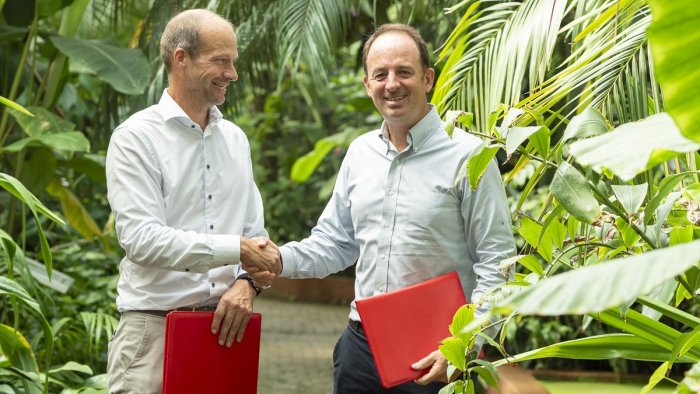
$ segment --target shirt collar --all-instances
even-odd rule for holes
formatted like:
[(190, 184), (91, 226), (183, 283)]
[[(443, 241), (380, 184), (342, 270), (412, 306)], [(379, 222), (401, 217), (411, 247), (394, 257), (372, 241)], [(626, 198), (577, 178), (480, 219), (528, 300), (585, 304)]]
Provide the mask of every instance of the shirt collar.
[[(428, 113), (417, 123), (409, 130), (408, 140), (409, 148), (415, 152), (418, 152), (436, 129), (443, 127), (443, 123), (434, 105), (428, 104), (430, 109)], [(391, 142), (389, 138), (388, 128), (385, 120), (380, 128), (380, 137), (387, 145), (388, 151), (391, 146)]]
[[(192, 121), (182, 108), (179, 105), (169, 94), (167, 88), (165, 88), (158, 104), (165, 120), (175, 119), (186, 124), (192, 123)], [(209, 124), (214, 124), (223, 118), (223, 116), (219, 109), (215, 106), (211, 106), (209, 110)]]

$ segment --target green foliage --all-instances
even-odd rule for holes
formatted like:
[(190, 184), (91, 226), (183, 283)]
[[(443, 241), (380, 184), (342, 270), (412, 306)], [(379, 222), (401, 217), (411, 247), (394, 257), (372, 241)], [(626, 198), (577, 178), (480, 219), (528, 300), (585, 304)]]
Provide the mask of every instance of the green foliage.
[(51, 39), (57, 49), (70, 58), (74, 64), (83, 67), (85, 71), (95, 74), (99, 78), (110, 84), (117, 91), (127, 94), (141, 94), (145, 90), (149, 75), (149, 69), (147, 60), (139, 50), (122, 48), (93, 40), (85, 40), (56, 36)]
[[(653, 0), (590, 0), (498, 2), (368, 1), (263, 1), (242, 3), (190, 1), (185, 6), (215, 8), (237, 24), (241, 80), (222, 110), (249, 134), (256, 178), (265, 202), (267, 227), (276, 242), (302, 238), (313, 225), (329, 195), (340, 160), (352, 139), (382, 123), (361, 85), (360, 42), (375, 22), (402, 21), (417, 25), (430, 44), (441, 44), (433, 102), (447, 117), (450, 128), (455, 124), (484, 138), (484, 148), (461, 169), (473, 188), (494, 157), (500, 162), (513, 206), (520, 255), (501, 263), (503, 268), (517, 271), (512, 286), (494, 291), (492, 303), (512, 313), (502, 317), (505, 328), (499, 343), (479, 332), (483, 322), (462, 309), (451, 328), (453, 335), (443, 346), (454, 367), (472, 371), (491, 386), (497, 382), (494, 366), (473, 357), (473, 341), (482, 338), (508, 361), (523, 362), (551, 357), (578, 359), (626, 358), (658, 361), (648, 387), (653, 387), (675, 363), (698, 360), (699, 272), (696, 247), (700, 233), (697, 100), (697, 17), (691, 0), (668, 2)], [(114, 302), (119, 254), (105, 193), (104, 156), (110, 130), (127, 115), (157, 100), (166, 81), (156, 48), (163, 25), (179, 7), (168, 2), (125, 3), (79, 0), (73, 2), (0, 0), (0, 105), (0, 186), (0, 277), (3, 301), (1, 347), (8, 360), (0, 363), (4, 391), (94, 392), (105, 389), (106, 345), (117, 321)], [(29, 270), (28, 257), (43, 260), (47, 276), (58, 270), (75, 281), (65, 294), (41, 285)], [(678, 387), (678, 392), (698, 391), (697, 363)], [(473, 382), (460, 380), (447, 386), (444, 391), (473, 392)], [(542, 313), (589, 313), (545, 319), (523, 316)], [(522, 350), (505, 358), (508, 346)]]
[[(512, 321), (533, 321), (527, 315), (589, 314), (583, 321), (600, 320), (609, 334), (594, 337), (580, 331), (557, 334), (536, 344), (539, 348), (507, 357), (499, 363), (555, 357), (577, 359), (627, 358), (664, 362), (652, 376), (648, 389), (662, 379), (676, 361), (697, 361), (700, 354), (693, 334), (700, 321), (679, 308), (687, 304), (696, 310), (700, 305), (695, 278), (700, 251), (696, 240), (700, 234), (694, 184), (697, 180), (697, 144), (691, 119), (697, 118), (687, 94), (694, 77), (683, 71), (697, 55), (697, 49), (683, 50), (685, 41), (672, 40), (665, 29), (652, 26), (649, 36), (660, 35), (652, 45), (654, 54), (663, 52), (664, 59), (652, 58), (645, 32), (652, 19), (645, 0), (611, 1), (572, 0), (553, 3), (534, 0), (506, 4), (464, 0), (450, 10), (464, 13), (440, 53), (443, 69), (437, 81), (433, 102), (443, 111), (475, 111), (475, 131), (489, 148), (501, 149), (515, 164), (505, 178), (515, 195), (516, 230), (521, 237), (521, 254), (501, 263), (502, 269), (518, 268), (513, 284), (493, 293), (492, 302), (507, 324), (507, 334), (518, 330)], [(677, 28), (677, 33), (691, 38), (696, 34), (695, 14), (681, 15), (674, 6), (651, 1), (656, 25)], [(617, 338), (614, 330), (626, 331), (629, 336)], [(503, 334), (499, 345), (515, 335)], [(550, 15), (543, 19), (536, 16), (546, 10)], [(636, 311), (642, 303), (645, 315)], [(662, 113), (666, 106), (676, 112)], [(568, 39), (571, 46), (558, 44)], [(676, 293), (676, 303), (668, 304)]]
[(695, 66), (700, 62), (700, 49), (696, 44), (700, 38), (700, 32), (697, 28), (697, 24), (700, 20), (700, 16), (692, 0), (671, 1), (649, 0), (649, 5), (654, 16), (648, 34), (654, 59), (655, 73), (663, 91), (666, 109), (672, 117), (686, 138), (700, 142), (700, 109), (698, 105), (697, 87), (700, 86), (700, 78), (697, 74)]

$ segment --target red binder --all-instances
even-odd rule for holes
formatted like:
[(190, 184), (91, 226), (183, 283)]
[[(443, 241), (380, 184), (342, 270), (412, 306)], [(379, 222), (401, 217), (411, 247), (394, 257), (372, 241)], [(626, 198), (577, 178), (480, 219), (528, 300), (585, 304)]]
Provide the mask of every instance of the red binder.
[(230, 348), (218, 345), (218, 335), (210, 333), (214, 312), (173, 311), (168, 314), (166, 320), (165, 346), (163, 372), (163, 394), (220, 393), (253, 394), (257, 393), (257, 387), (261, 325), (261, 314), (253, 313), (245, 330), (242, 342), (234, 342)]
[(428, 372), (428, 370), (418, 371), (412, 369), (411, 365), (437, 349), (442, 340), (450, 336), (449, 328), (454, 314), (463, 305), (467, 303), (457, 272), (452, 272), (424, 282), (391, 292), (355, 301), (369, 343), (382, 385), (388, 388), (416, 379)]

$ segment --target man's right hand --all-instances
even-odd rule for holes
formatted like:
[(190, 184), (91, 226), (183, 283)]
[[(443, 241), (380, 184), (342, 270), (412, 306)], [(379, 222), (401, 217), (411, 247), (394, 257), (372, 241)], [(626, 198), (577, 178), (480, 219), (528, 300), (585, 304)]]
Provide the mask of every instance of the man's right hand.
[(262, 237), (256, 237), (249, 239), (241, 236), (241, 261), (243, 268), (251, 275), (264, 272), (268, 272), (276, 275), (281, 272), (281, 266), (279, 248), (271, 241)]

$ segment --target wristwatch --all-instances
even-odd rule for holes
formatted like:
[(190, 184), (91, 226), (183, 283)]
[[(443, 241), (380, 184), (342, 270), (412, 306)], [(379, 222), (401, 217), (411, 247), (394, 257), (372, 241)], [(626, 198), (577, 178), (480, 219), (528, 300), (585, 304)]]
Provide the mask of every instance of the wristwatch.
[(255, 291), (256, 293), (256, 297), (265, 289), (270, 287), (272, 286), (267, 286), (261, 287), (257, 286), (252, 278), (246, 273), (239, 275), (236, 279), (236, 280), (243, 279), (241, 280), (246, 280)]

